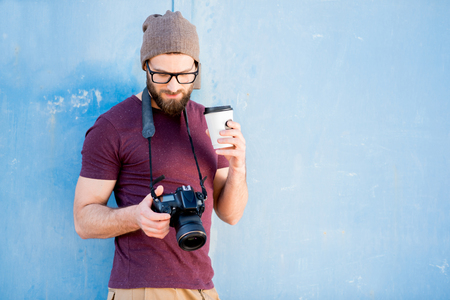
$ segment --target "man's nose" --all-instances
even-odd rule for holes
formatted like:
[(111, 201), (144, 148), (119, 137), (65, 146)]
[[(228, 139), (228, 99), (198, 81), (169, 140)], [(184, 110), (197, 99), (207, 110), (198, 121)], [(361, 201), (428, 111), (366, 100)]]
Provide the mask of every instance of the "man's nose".
[(180, 89), (180, 85), (177, 80), (175, 76), (172, 76), (172, 77), (168, 83), (167, 84), (167, 89), (171, 91), (171, 92), (175, 92), (179, 90)]

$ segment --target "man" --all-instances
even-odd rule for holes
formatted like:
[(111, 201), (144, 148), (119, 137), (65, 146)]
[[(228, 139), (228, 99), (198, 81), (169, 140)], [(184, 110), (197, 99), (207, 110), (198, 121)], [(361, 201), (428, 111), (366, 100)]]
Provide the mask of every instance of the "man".
[[(170, 226), (170, 215), (151, 210), (153, 199), (150, 190), (149, 142), (142, 135), (142, 98), (147, 95), (140, 93), (121, 102), (99, 117), (93, 127), (88, 130), (82, 152), (82, 168), (75, 192), (74, 207), (75, 230), (83, 238), (106, 238), (115, 237), (115, 251), (113, 267), (110, 278), (108, 299), (219, 299), (212, 282), (213, 272), (208, 254), (209, 241), (200, 249), (193, 251), (184, 251), (178, 245), (174, 228)], [(165, 15), (150, 15), (143, 25), (144, 36), (141, 51), (141, 65), (146, 74), (156, 132), (151, 139), (151, 157), (153, 178), (164, 175), (165, 179), (158, 183), (155, 192), (156, 196), (174, 193), (178, 187), (190, 185), (196, 191), (201, 191), (197, 170), (193, 156), (183, 113), (186, 109), (191, 135), (202, 176), (208, 176), (204, 184), (208, 197), (205, 203), (206, 208), (201, 218), (206, 234), (210, 236), (211, 216), (213, 209), (221, 220), (233, 225), (241, 218), (248, 199), (245, 158), (245, 140), (237, 122), (228, 121), (227, 125), (230, 129), (222, 131), (219, 143), (232, 144), (233, 147), (213, 150), (203, 114), (204, 107), (190, 100), (190, 95), (198, 79), (196, 75), (199, 70), (199, 43), (195, 26), (182, 17), (181, 13), (167, 11)], [(115, 210), (106, 205), (113, 190), (119, 207)]]

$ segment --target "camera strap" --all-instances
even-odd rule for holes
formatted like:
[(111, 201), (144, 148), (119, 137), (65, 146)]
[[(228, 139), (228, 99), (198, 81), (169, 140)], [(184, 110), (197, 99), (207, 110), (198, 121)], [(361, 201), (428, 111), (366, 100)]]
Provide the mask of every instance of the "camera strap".
[[(148, 140), (149, 148), (149, 154), (150, 176), (150, 184), (151, 194), (154, 200), (156, 197), (154, 186), (165, 178), (164, 174), (153, 180), (152, 167), (151, 144), (151, 139), (155, 133), (155, 129), (152, 110), (150, 96), (147, 87), (143, 90), (142, 97), (142, 126), (143, 128), (142, 133), (143, 137)], [(193, 141), (191, 136), (188, 122), (188, 118), (187, 113), (185, 108), (183, 111), (187, 129), (188, 134), (192, 150), (196, 164), (201, 186), (204, 199), (207, 199), (207, 192), (204, 183), (207, 177), (203, 178), (201, 174), (197, 158), (195, 152)]]
[(199, 176), (200, 185), (202, 189), (202, 192), (204, 196), (204, 199), (207, 199), (207, 192), (204, 186), (204, 182), (207, 178), (207, 176), (205, 176), (202, 180), (202, 175), (200, 170), (197, 158), (195, 152), (193, 141), (191, 136), (189, 127), (188, 122), (188, 117), (186, 109), (186, 107), (183, 111), (185, 119), (188, 135), (189, 137), (192, 150), (196, 164)]

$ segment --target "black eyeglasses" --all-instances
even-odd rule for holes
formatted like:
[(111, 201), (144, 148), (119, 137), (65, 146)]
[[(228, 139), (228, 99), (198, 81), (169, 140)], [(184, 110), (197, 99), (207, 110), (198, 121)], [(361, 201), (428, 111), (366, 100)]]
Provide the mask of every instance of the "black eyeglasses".
[(198, 68), (195, 72), (183, 73), (175, 73), (157, 72), (151, 71), (148, 64), (148, 61), (146, 61), (147, 69), (149, 73), (151, 76), (152, 82), (159, 84), (164, 84), (169, 83), (173, 76), (174, 76), (179, 84), (190, 84), (194, 82), (198, 74)]

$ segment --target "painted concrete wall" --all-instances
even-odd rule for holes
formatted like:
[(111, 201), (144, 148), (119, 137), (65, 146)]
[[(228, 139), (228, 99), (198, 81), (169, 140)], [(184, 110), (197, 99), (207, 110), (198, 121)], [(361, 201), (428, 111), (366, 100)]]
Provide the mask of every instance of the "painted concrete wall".
[(214, 280), (222, 299), (448, 299), (450, 295), (450, 120), (450, 4), (446, 1), (367, 0), (329, 1), (307, 0), (253, 1), (50, 1), (2, 0), (0, 4), (0, 290), (1, 299), (105, 299), (113, 251), (113, 240), (81, 240), (74, 231), (72, 209), (74, 189), (80, 168), (80, 152), (86, 130), (93, 124), (98, 115), (144, 86), (144, 74), (138, 65), (142, 23), (149, 14), (175, 9), (196, 24), (200, 36), (203, 67), (202, 90), (193, 93), (193, 98), (205, 105), (232, 104), (247, 140), (250, 200), (243, 220), (233, 228), (214, 219), (210, 252), (216, 272)]

